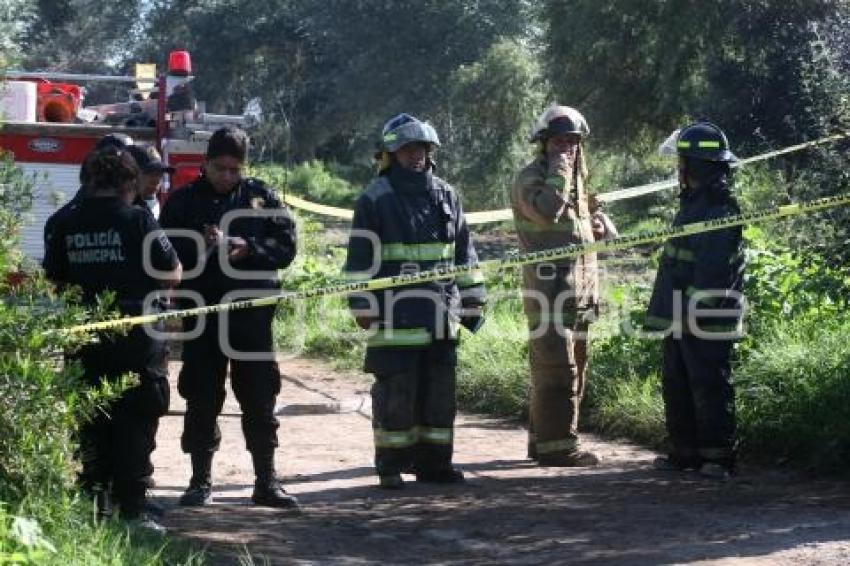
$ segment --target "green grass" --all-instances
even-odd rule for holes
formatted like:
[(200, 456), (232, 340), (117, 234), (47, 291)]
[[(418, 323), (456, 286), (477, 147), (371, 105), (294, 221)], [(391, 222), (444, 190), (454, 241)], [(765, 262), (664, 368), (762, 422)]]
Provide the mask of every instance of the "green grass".
[(113, 565), (199, 565), (204, 563), (204, 554), (191, 549), (187, 544), (136, 528), (129, 527), (118, 519), (97, 524), (92, 520), (91, 505), (71, 499), (47, 500), (30, 500), (26, 501), (13, 510), (0, 501), (0, 564), (82, 565), (88, 566)]
[(777, 323), (759, 336), (737, 368), (739, 408), (742, 446), (746, 452), (764, 459), (787, 459), (812, 468), (834, 471), (845, 469), (850, 457), (850, 420), (846, 416), (850, 401), (850, 381), (847, 376), (850, 365), (850, 343), (846, 340), (850, 329), (850, 316), (845, 315), (834, 319), (801, 319)]
[(274, 326), (277, 350), (285, 355), (302, 355), (327, 359), (334, 362), (338, 367), (355, 368), (360, 366), (365, 348), (365, 333), (357, 328), (348, 310), (345, 300), (339, 296), (320, 301), (316, 300), (280, 307)]
[(663, 403), (660, 396), (659, 370), (660, 366), (660, 343), (654, 340), (633, 338), (615, 328), (611, 334), (592, 340), (590, 349), (591, 355), (588, 372), (587, 396), (584, 407), (586, 421), (591, 428), (615, 437), (624, 437), (653, 446), (660, 445), (664, 437), (663, 414)]
[(526, 321), (518, 299), (505, 299), (488, 311), (486, 324), (475, 334), (462, 333), (459, 351), (458, 384), (457, 388), (459, 404), (468, 410), (505, 416), (518, 416), (527, 413), (528, 368), (527, 353), (527, 330)]

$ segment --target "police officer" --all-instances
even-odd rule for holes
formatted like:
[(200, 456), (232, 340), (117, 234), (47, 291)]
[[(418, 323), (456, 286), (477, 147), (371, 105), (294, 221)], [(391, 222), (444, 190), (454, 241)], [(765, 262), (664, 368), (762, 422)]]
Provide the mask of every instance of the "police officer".
[[(697, 469), (706, 477), (725, 478), (734, 472), (736, 424), (734, 393), (731, 377), (730, 360), (742, 313), (742, 291), (744, 268), (741, 226), (671, 239), (665, 245), (648, 309), (646, 325), (650, 329), (664, 332), (662, 374), (669, 453), (656, 461), (656, 468), (674, 470)], [(710, 122), (698, 122), (683, 128), (675, 139), (679, 162), (679, 210), (673, 222), (674, 226), (738, 215), (741, 210), (732, 194), (732, 176), (730, 164), (736, 161), (723, 130)]]
[(158, 195), (161, 188), (163, 179), (165, 174), (172, 174), (177, 170), (164, 164), (158, 151), (153, 146), (136, 144), (128, 147), (128, 151), (133, 155), (141, 171), (139, 182), (139, 196), (137, 200), (137, 204), (145, 206), (149, 209), (154, 218), (158, 219), (160, 214), (160, 206)]
[[(92, 152), (83, 163), (88, 176), (87, 189), (80, 199), (80, 205), (54, 214), (51, 231), (45, 234), (46, 246), (43, 264), (48, 278), (61, 286), (76, 285), (82, 288), (83, 303), (93, 305), (104, 291), (114, 292), (119, 310), (126, 315), (141, 315), (143, 306), (162, 285), (173, 286), (180, 281), (181, 266), (171, 244), (149, 213), (131, 205), (137, 193), (138, 166), (126, 150), (107, 147)], [(128, 371), (136, 374), (140, 381), (81, 427), (82, 484), (87, 491), (97, 493), (101, 514), (109, 509), (104, 496), (111, 489), (122, 517), (130, 519), (142, 518), (145, 505), (145, 477), (159, 417), (167, 412), (169, 397), (165, 350), (162, 342), (149, 336), (142, 327), (134, 327), (125, 335), (102, 335), (97, 343), (85, 346), (77, 356), (83, 365), (85, 378), (93, 387), (105, 380), (116, 380)], [(145, 265), (143, 246), (148, 246), (149, 265)]]
[[(460, 323), (475, 331), (482, 322), (481, 309), (486, 300), (481, 272), (471, 275), (372, 293), (351, 294), (349, 304), (359, 326), (370, 330), (365, 359), (365, 371), (376, 375), (372, 391), (375, 464), (381, 487), (395, 489), (403, 487), (402, 472), (415, 472), (417, 481), (441, 483), (463, 482), (463, 473), (452, 466), (455, 402), (457, 329)], [(432, 125), (402, 113), (385, 124), (378, 154), (379, 173), (356, 202), (345, 268), (346, 276), (354, 282), (433, 269), (441, 265), (472, 265), (478, 261), (456, 190), (434, 174), (432, 151), (441, 144)]]
[[(584, 393), (587, 362), (587, 344), (589, 325), (597, 317), (599, 300), (596, 253), (588, 253), (575, 258), (523, 267), (524, 296), (523, 300), (530, 331), (529, 355), (532, 377), (529, 436), (529, 456), (543, 466), (586, 466), (598, 464), (598, 458), (592, 453), (580, 450), (578, 434), (579, 407)], [(592, 203), (585, 187), (587, 172), (582, 141), (590, 132), (585, 118), (574, 108), (553, 104), (541, 114), (532, 131), (531, 142), (538, 146), (536, 159), (518, 174), (511, 192), (511, 203), (520, 246), (524, 253), (577, 244), (584, 244), (614, 234), (606, 234), (606, 226), (612, 226), (606, 217), (592, 214)]]
[[(204, 240), (201, 249), (190, 238), (172, 237), (179, 256), (188, 270), (201, 266), (200, 276), (184, 281), (183, 289), (198, 293), (206, 304), (273, 293), (281, 286), (276, 271), (289, 265), (296, 253), (296, 235), (294, 221), (273, 190), (257, 179), (242, 177), (249, 140), (241, 129), (229, 127), (216, 130), (210, 138), (201, 176), (195, 181), (177, 190), (166, 201), (161, 214), (163, 228), (190, 230)], [(272, 326), (275, 307), (243, 309), (206, 318), (202, 334), (183, 343), (183, 366), (179, 376), (179, 391), (187, 403), (182, 440), (182, 449), (191, 456), (192, 472), (190, 483), (180, 502), (189, 506), (205, 505), (212, 500), (211, 473), (213, 454), (219, 448), (221, 436), (217, 423), (225, 398), (225, 380), (229, 366), (233, 391), (241, 407), (243, 434), (252, 457), (256, 479), (252, 500), (258, 505), (293, 508), (298, 502), (280, 486), (275, 476), (274, 460), (278, 423), (274, 413), (276, 398), (281, 386), (279, 369), (274, 357)]]
[[(84, 160), (79, 173), (80, 186), (72, 198), (61, 206), (52, 216), (47, 219), (44, 230), (45, 238), (53, 232), (53, 223), (67, 211), (74, 209), (81, 203), (88, 184), (88, 174)], [(123, 149), (133, 145), (133, 141), (131, 137), (125, 134), (117, 133), (104, 135), (95, 145), (92, 151), (112, 147), (119, 149)], [(45, 248), (47, 247), (45, 240)]]

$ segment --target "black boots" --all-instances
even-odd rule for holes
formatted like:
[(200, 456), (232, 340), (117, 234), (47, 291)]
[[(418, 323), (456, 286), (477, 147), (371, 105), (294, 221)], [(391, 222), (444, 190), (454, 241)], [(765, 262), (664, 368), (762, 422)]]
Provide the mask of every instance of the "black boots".
[[(286, 492), (275, 477), (273, 452), (263, 452), (261, 453), (252, 453), (252, 457), (256, 478), (254, 490), (251, 499), (256, 505), (279, 508), (298, 508), (297, 499)], [(191, 457), (193, 474), (189, 486), (180, 499), (180, 505), (187, 506), (205, 506), (213, 501), (212, 493), (211, 472), (213, 453), (193, 453)]]
[(423, 483), (450, 484), (465, 483), (463, 472), (458, 468), (450, 467), (442, 469), (422, 471), (416, 472), (416, 481)]
[(299, 504), (296, 498), (286, 492), (275, 476), (274, 461), (274, 452), (253, 452), (252, 457), (256, 478), (254, 491), (250, 499), (257, 505), (278, 508), (298, 508)]
[(193, 474), (188, 487), (179, 500), (180, 505), (185, 506), (203, 506), (213, 502), (212, 494), (211, 473), (212, 461), (214, 452), (206, 452), (202, 453), (192, 453), (191, 458)]

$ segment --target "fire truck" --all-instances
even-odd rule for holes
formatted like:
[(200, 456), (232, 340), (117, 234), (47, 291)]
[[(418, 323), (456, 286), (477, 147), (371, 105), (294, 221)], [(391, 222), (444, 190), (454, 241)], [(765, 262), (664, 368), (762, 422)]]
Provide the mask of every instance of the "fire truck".
[[(136, 76), (126, 76), (10, 71), (5, 72), (5, 84), (0, 84), (0, 114), (0, 149), (11, 153), (15, 162), (33, 182), (35, 202), (21, 232), (21, 250), (27, 257), (39, 261), (43, 256), (43, 229), (47, 218), (65, 202), (71, 199), (80, 186), (79, 173), (84, 158), (98, 140), (108, 134), (124, 134), (131, 137), (134, 143), (153, 144), (162, 154), (164, 162), (177, 170), (165, 182), (159, 198), (164, 201), (170, 190), (193, 180), (199, 173), (209, 138), (214, 130), (226, 124), (245, 126), (245, 117), (210, 114), (205, 111), (205, 104), (194, 99), (191, 87), (193, 78), (190, 54), (184, 50), (169, 53), (166, 73), (157, 75), (154, 65), (136, 65)], [(128, 84), (128, 100), (111, 104), (84, 106), (84, 85), (98, 82)]]

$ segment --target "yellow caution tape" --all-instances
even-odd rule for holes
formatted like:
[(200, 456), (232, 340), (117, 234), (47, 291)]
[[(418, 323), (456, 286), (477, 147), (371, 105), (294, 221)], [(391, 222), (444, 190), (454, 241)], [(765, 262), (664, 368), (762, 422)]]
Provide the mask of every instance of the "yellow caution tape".
[(575, 257), (592, 252), (609, 252), (662, 241), (671, 238), (703, 233), (751, 223), (810, 213), (850, 204), (850, 194), (831, 197), (700, 222), (585, 244), (579, 244), (539, 251), (512, 255), (502, 259), (486, 260), (475, 265), (461, 266), (448, 266), (433, 270), (353, 283), (346, 283), (294, 292), (287, 292), (261, 298), (243, 300), (183, 310), (129, 317), (80, 325), (69, 328), (69, 332), (93, 331), (147, 324), (163, 320), (174, 319), (256, 307), (271, 306), (283, 302), (327, 296), (344, 295), (355, 292), (377, 291), (471, 274), (480, 269), (489, 271)]
[[(678, 187), (678, 179), (669, 179), (661, 181), (602, 193), (594, 194), (598, 201), (605, 203), (628, 199)], [(842, 133), (769, 152), (741, 160), (733, 164), (734, 168), (771, 159), (779, 156), (796, 152), (809, 148), (832, 143), (850, 137), (850, 133)], [(289, 195), (285, 195), (284, 201), (292, 207), (319, 214), (349, 220), (353, 218), (353, 211), (347, 209), (322, 205)], [(467, 224), (472, 225), (513, 220), (512, 209), (499, 209), (499, 210), (472, 212), (465, 215)]]
[(346, 209), (328, 206), (311, 202), (290, 194), (283, 195), (283, 201), (291, 207), (322, 215), (334, 217), (349, 220), (353, 219), (353, 210)]
[[(635, 187), (627, 188), (595, 195), (600, 202), (613, 202), (654, 193), (679, 186), (678, 179), (669, 179)], [(738, 167), (771, 159), (783, 155), (800, 151), (806, 149), (835, 142), (850, 137), (850, 133), (835, 135), (788, 147), (740, 160), (731, 166)]]
[(472, 225), (513, 220), (513, 214), (511, 209), (500, 209), (502, 210), (485, 211), (466, 213), (465, 216), (467, 224)]

